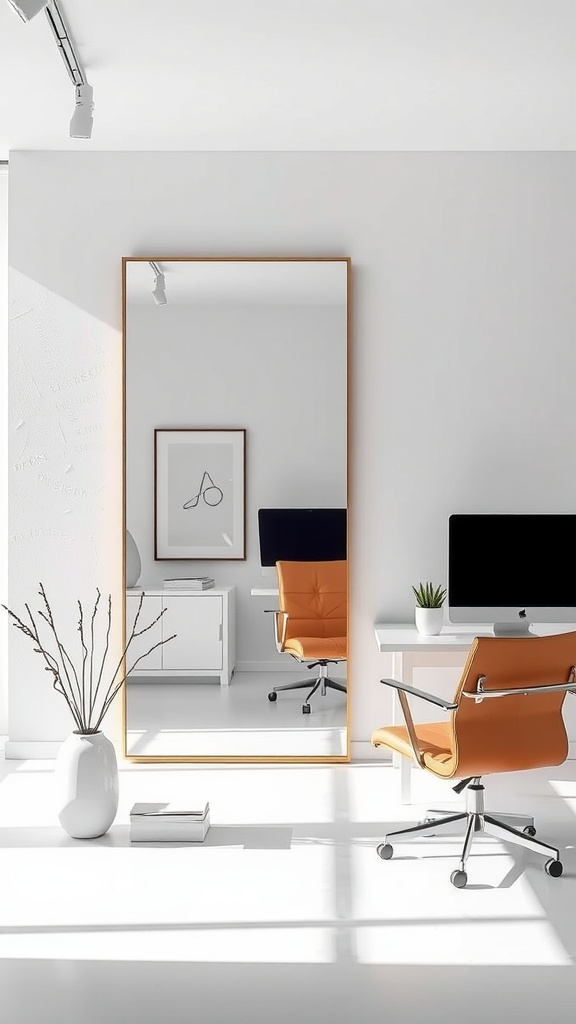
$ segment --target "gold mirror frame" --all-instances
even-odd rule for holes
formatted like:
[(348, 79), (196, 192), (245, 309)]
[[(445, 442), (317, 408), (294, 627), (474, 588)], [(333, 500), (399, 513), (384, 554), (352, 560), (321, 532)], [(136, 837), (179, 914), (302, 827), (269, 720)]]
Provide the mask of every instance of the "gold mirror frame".
[[(350, 601), (349, 592), (350, 570), (350, 482), (351, 440), (350, 391), (351, 367), (352, 283), (352, 263), (350, 257), (336, 256), (146, 256), (122, 257), (122, 410), (123, 438), (122, 461), (122, 558), (123, 650), (126, 642), (126, 557), (127, 503), (127, 310), (127, 272), (129, 264), (138, 263), (168, 264), (173, 263), (341, 263), (346, 265), (346, 432), (346, 506), (348, 511), (347, 542), (348, 580), (348, 639), (350, 635)], [(349, 763), (351, 758), (350, 712), (351, 700), (350, 682), (351, 678), (349, 648), (348, 642), (346, 709), (346, 751), (342, 754), (314, 755), (244, 755), (191, 754), (175, 755), (140, 755), (128, 753), (127, 745), (127, 679), (122, 688), (122, 741), (124, 758), (133, 763), (179, 763), (208, 764), (215, 763), (260, 764), (316, 764)]]

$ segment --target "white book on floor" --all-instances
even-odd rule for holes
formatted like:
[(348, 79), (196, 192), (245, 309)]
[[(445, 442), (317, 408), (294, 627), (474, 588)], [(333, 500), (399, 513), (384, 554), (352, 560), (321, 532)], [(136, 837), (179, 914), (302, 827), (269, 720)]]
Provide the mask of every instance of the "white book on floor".
[(209, 813), (209, 803), (200, 803), (196, 807), (178, 802), (139, 802), (134, 804), (130, 812), (130, 820), (146, 821), (156, 823), (163, 822), (202, 822)]
[(186, 822), (161, 819), (144, 816), (140, 818), (131, 819), (130, 842), (203, 842), (210, 827), (210, 818), (208, 812), (203, 819), (195, 821), (191, 820)]

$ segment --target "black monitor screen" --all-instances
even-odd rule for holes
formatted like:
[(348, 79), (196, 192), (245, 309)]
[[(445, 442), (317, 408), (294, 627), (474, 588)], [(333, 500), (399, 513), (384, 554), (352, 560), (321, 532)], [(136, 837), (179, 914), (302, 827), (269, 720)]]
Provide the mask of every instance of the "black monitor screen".
[(264, 508), (258, 510), (258, 518), (261, 564), (264, 567), (274, 566), (279, 560), (298, 561), (314, 561), (345, 560), (347, 556), (346, 537), (346, 508)]
[(576, 547), (576, 514), (454, 514), (449, 517), (448, 548), (448, 587), (450, 607), (550, 607), (576, 607), (575, 551)]

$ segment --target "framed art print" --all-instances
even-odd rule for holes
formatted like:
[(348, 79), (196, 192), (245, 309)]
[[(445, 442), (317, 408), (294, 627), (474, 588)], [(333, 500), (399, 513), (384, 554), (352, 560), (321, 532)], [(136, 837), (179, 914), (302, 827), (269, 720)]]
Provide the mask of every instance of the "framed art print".
[(155, 560), (200, 559), (245, 559), (245, 429), (156, 428), (154, 432), (155, 544)]

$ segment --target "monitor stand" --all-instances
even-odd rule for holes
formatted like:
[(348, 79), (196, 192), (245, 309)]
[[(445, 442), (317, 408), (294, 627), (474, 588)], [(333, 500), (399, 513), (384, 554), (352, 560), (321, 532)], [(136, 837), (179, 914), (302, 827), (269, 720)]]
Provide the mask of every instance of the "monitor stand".
[(516, 637), (537, 636), (530, 628), (530, 623), (525, 620), (509, 622), (498, 622), (493, 624), (494, 635), (498, 637)]

